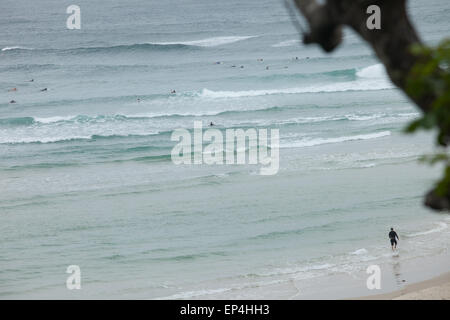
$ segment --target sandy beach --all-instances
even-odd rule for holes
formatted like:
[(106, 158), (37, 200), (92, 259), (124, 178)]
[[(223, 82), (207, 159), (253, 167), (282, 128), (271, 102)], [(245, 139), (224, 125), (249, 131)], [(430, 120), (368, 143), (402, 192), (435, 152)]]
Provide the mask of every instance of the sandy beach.
[(412, 284), (407, 286), (403, 289), (389, 293), (364, 297), (360, 298), (362, 300), (446, 300), (450, 299), (450, 271), (444, 274), (429, 280), (424, 281)]

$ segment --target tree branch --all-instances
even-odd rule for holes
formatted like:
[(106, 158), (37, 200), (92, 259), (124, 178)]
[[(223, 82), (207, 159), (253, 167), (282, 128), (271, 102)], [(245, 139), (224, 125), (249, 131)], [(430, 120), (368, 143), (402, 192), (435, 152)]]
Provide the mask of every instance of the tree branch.
[[(318, 43), (327, 53), (333, 50), (340, 44), (342, 37), (342, 28), (345, 24), (350, 27), (360, 35), (373, 49), (377, 56), (384, 65), (389, 76), (393, 83), (405, 92), (406, 80), (410, 70), (419, 58), (410, 52), (411, 45), (422, 43), (421, 42), (407, 15), (406, 8), (406, 0), (375, 0), (371, 1), (361, 0), (327, 0), (324, 4), (320, 4), (315, 0), (294, 0), (297, 7), (307, 20), (310, 28), (309, 32), (304, 38), (304, 44)], [(367, 29), (366, 22), (369, 16), (366, 12), (367, 7), (372, 4), (378, 5), (381, 10), (381, 29)], [(432, 96), (420, 98), (409, 96), (424, 112), (431, 110), (431, 104), (436, 97)]]
[[(379, 59), (383, 64), (392, 82), (404, 92), (424, 113), (431, 112), (434, 101), (438, 98), (435, 92), (419, 95), (408, 92), (407, 87), (408, 77), (413, 67), (422, 58), (411, 53), (411, 46), (422, 43), (409, 19), (406, 8), (406, 0), (327, 0), (319, 2), (315, 0), (294, 0), (295, 5), (308, 22), (309, 32), (304, 36), (303, 43), (308, 44), (317, 43), (327, 52), (333, 51), (342, 41), (342, 26), (348, 26), (361, 36), (372, 48)], [(450, 209), (450, 196), (439, 197), (432, 189), (426, 199), (426, 205), (434, 209)], [(368, 29), (367, 24), (368, 15), (367, 8), (371, 5), (377, 5), (381, 11), (381, 29)], [(446, 137), (449, 142), (450, 137)]]
[(295, 0), (295, 4), (306, 18), (310, 27), (310, 32), (304, 35), (303, 41), (305, 44), (316, 43), (320, 45), (326, 52), (330, 52), (336, 48), (342, 41), (342, 33), (341, 26), (333, 19), (333, 15), (328, 11), (329, 7), (325, 5), (319, 5), (316, 0)]

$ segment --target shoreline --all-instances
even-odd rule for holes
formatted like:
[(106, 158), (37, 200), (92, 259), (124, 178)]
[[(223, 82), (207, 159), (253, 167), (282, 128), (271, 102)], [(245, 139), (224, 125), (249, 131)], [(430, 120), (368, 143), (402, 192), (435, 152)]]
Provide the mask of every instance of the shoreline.
[[(403, 300), (450, 299), (450, 252), (443, 248), (441, 252), (431, 256), (410, 258), (405, 260), (397, 260), (398, 257), (380, 264), (382, 281), (380, 290), (371, 290), (367, 288), (366, 283), (368, 275), (364, 269), (354, 273), (341, 273), (313, 279), (293, 281), (292, 286), (299, 289), (287, 299), (301, 300), (321, 299), (328, 300)], [(284, 285), (284, 291), (288, 292), (289, 286)], [(276, 299), (286, 299), (284, 294), (283, 297), (276, 297)], [(376, 262), (371, 260), (368, 265)]]
[[(430, 256), (409, 258), (405, 260), (399, 260), (397, 255), (390, 260), (380, 263), (382, 281), (380, 290), (369, 290), (366, 285), (368, 275), (365, 266), (354, 272), (341, 272), (324, 276), (308, 278), (296, 278), (261, 287), (254, 286), (239, 290), (238, 295), (234, 290), (194, 297), (190, 299), (204, 299), (208, 300), (221, 299), (293, 300), (379, 300), (402, 299), (450, 299), (450, 252), (444, 248), (440, 253)], [(367, 262), (367, 266), (377, 262), (372, 260)]]
[(355, 300), (450, 300), (450, 271), (433, 278), (408, 285), (402, 289), (387, 293), (356, 298)]

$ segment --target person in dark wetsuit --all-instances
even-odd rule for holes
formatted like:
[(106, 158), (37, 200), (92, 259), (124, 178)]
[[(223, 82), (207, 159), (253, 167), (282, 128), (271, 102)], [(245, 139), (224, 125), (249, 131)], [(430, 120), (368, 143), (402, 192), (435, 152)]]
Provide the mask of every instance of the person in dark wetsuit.
[(391, 244), (392, 250), (396, 249), (397, 245), (397, 240), (399, 240), (399, 238), (397, 234), (392, 227), (390, 233), (389, 231), (389, 236)]

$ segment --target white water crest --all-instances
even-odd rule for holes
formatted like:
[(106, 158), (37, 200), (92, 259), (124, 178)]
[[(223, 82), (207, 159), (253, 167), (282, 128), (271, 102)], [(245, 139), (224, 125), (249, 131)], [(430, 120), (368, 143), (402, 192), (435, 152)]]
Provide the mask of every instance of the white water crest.
[(364, 140), (373, 139), (379, 138), (391, 135), (391, 131), (385, 131), (377, 133), (365, 134), (350, 136), (346, 136), (334, 138), (318, 138), (312, 139), (308, 138), (298, 141), (289, 143), (281, 144), (280, 147), (283, 148), (294, 148), (309, 147), (318, 145), (336, 143), (340, 143), (350, 141)]
[(228, 44), (234, 43), (240, 41), (249, 39), (257, 37), (258, 36), (223, 36), (219, 37), (215, 37), (198, 40), (187, 41), (171, 42), (163, 42), (153, 43), (151, 44), (164, 45), (174, 45), (178, 44), (191, 46), (208, 47), (213, 47)]

